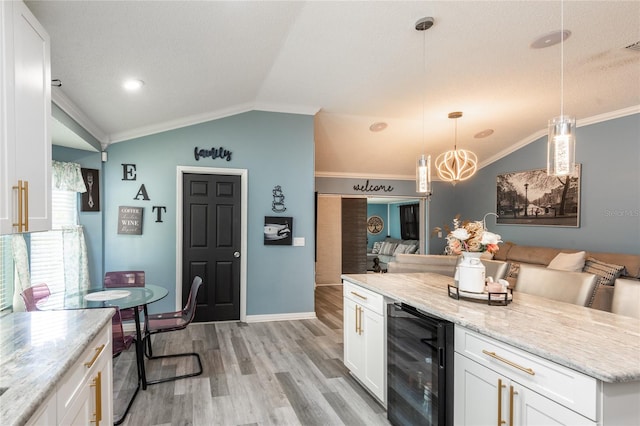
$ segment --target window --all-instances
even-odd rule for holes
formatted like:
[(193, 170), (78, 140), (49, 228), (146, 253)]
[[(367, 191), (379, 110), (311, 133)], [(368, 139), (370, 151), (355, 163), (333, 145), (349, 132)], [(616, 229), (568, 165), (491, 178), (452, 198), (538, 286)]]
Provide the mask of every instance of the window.
[(12, 305), (13, 291), (13, 258), (11, 248), (11, 235), (0, 236), (0, 312), (8, 308)]
[(45, 283), (49, 286), (51, 293), (62, 292), (65, 288), (65, 274), (63, 254), (64, 250), (62, 229), (67, 226), (73, 226), (77, 224), (78, 197), (77, 192), (52, 190), (52, 230), (47, 232), (31, 233), (30, 260), (31, 284)]
[(419, 204), (411, 204), (409, 205), (402, 205), (399, 207), (400, 211), (401, 233), (401, 238), (404, 240), (419, 240)]

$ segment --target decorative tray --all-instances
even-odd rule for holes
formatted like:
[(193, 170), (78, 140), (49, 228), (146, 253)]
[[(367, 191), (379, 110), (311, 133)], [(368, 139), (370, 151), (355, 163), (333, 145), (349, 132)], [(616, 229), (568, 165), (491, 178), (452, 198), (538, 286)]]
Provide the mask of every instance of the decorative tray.
[(480, 301), (487, 301), (488, 305), (497, 306), (505, 306), (512, 301), (512, 290), (508, 288), (507, 292), (490, 292), (476, 293), (459, 290), (456, 286), (448, 285), (448, 296), (457, 300), (464, 299)]
[(108, 290), (106, 291), (102, 291), (98, 292), (90, 293), (84, 296), (85, 299), (91, 301), (104, 301), (117, 299), (126, 297), (130, 295), (130, 291), (124, 290)]

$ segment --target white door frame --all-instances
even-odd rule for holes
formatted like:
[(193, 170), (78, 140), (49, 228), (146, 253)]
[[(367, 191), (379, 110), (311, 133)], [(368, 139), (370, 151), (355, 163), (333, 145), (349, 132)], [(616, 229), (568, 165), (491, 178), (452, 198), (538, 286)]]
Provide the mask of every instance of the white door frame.
[(240, 322), (246, 322), (247, 256), (247, 226), (248, 204), (248, 169), (218, 168), (190, 166), (177, 166), (176, 185), (176, 295), (176, 310), (183, 310), (182, 299), (182, 271), (183, 215), (182, 211), (183, 203), (183, 191), (182, 186), (184, 173), (191, 174), (232, 175), (237, 175), (241, 177), (241, 221), (240, 276)]

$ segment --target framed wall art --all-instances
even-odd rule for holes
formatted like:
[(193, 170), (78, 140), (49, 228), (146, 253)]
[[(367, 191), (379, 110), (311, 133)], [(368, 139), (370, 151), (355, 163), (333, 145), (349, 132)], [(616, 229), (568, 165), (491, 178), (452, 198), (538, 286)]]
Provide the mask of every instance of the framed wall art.
[(264, 245), (292, 245), (293, 237), (292, 238), (293, 222), (293, 217), (281, 217), (265, 216), (264, 231)]
[(93, 169), (81, 168), (81, 174), (86, 186), (87, 192), (81, 194), (81, 211), (86, 212), (96, 212), (100, 211), (100, 191), (99, 170)]
[(539, 169), (501, 174), (497, 176), (497, 186), (496, 211), (498, 215), (497, 224), (544, 226), (580, 227), (581, 164), (576, 164), (574, 174), (566, 176), (548, 176), (545, 169)]

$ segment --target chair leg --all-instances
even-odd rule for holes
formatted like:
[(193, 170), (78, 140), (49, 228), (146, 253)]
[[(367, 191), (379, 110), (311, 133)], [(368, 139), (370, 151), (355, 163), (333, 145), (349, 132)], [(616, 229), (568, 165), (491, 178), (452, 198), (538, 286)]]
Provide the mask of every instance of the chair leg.
[(138, 377), (137, 386), (131, 398), (130, 399), (128, 404), (121, 418), (114, 421), (114, 425), (119, 425), (123, 423), (140, 389), (141, 383), (140, 377), (139, 379)]
[(195, 357), (198, 365), (197, 371), (192, 373), (177, 376), (166, 378), (154, 380), (146, 380), (147, 385), (150, 385), (173, 381), (180, 379), (198, 376), (203, 373), (203, 369), (200, 357), (198, 353), (193, 352), (189, 353), (185, 353), (162, 355), (153, 356), (151, 349), (151, 334), (148, 334), (144, 337), (147, 341), (147, 346), (149, 350), (149, 354), (146, 354), (149, 360), (153, 360), (171, 358), (186, 357), (188, 356)]
[[(130, 399), (124, 412), (120, 418), (114, 421), (114, 425), (119, 425), (123, 423), (141, 387), (142, 379), (140, 370), (138, 365), (136, 369), (137, 371), (137, 385), (133, 394)], [(120, 353), (113, 358), (119, 357), (122, 354)], [(136, 364), (137, 362), (137, 355), (136, 357)]]

